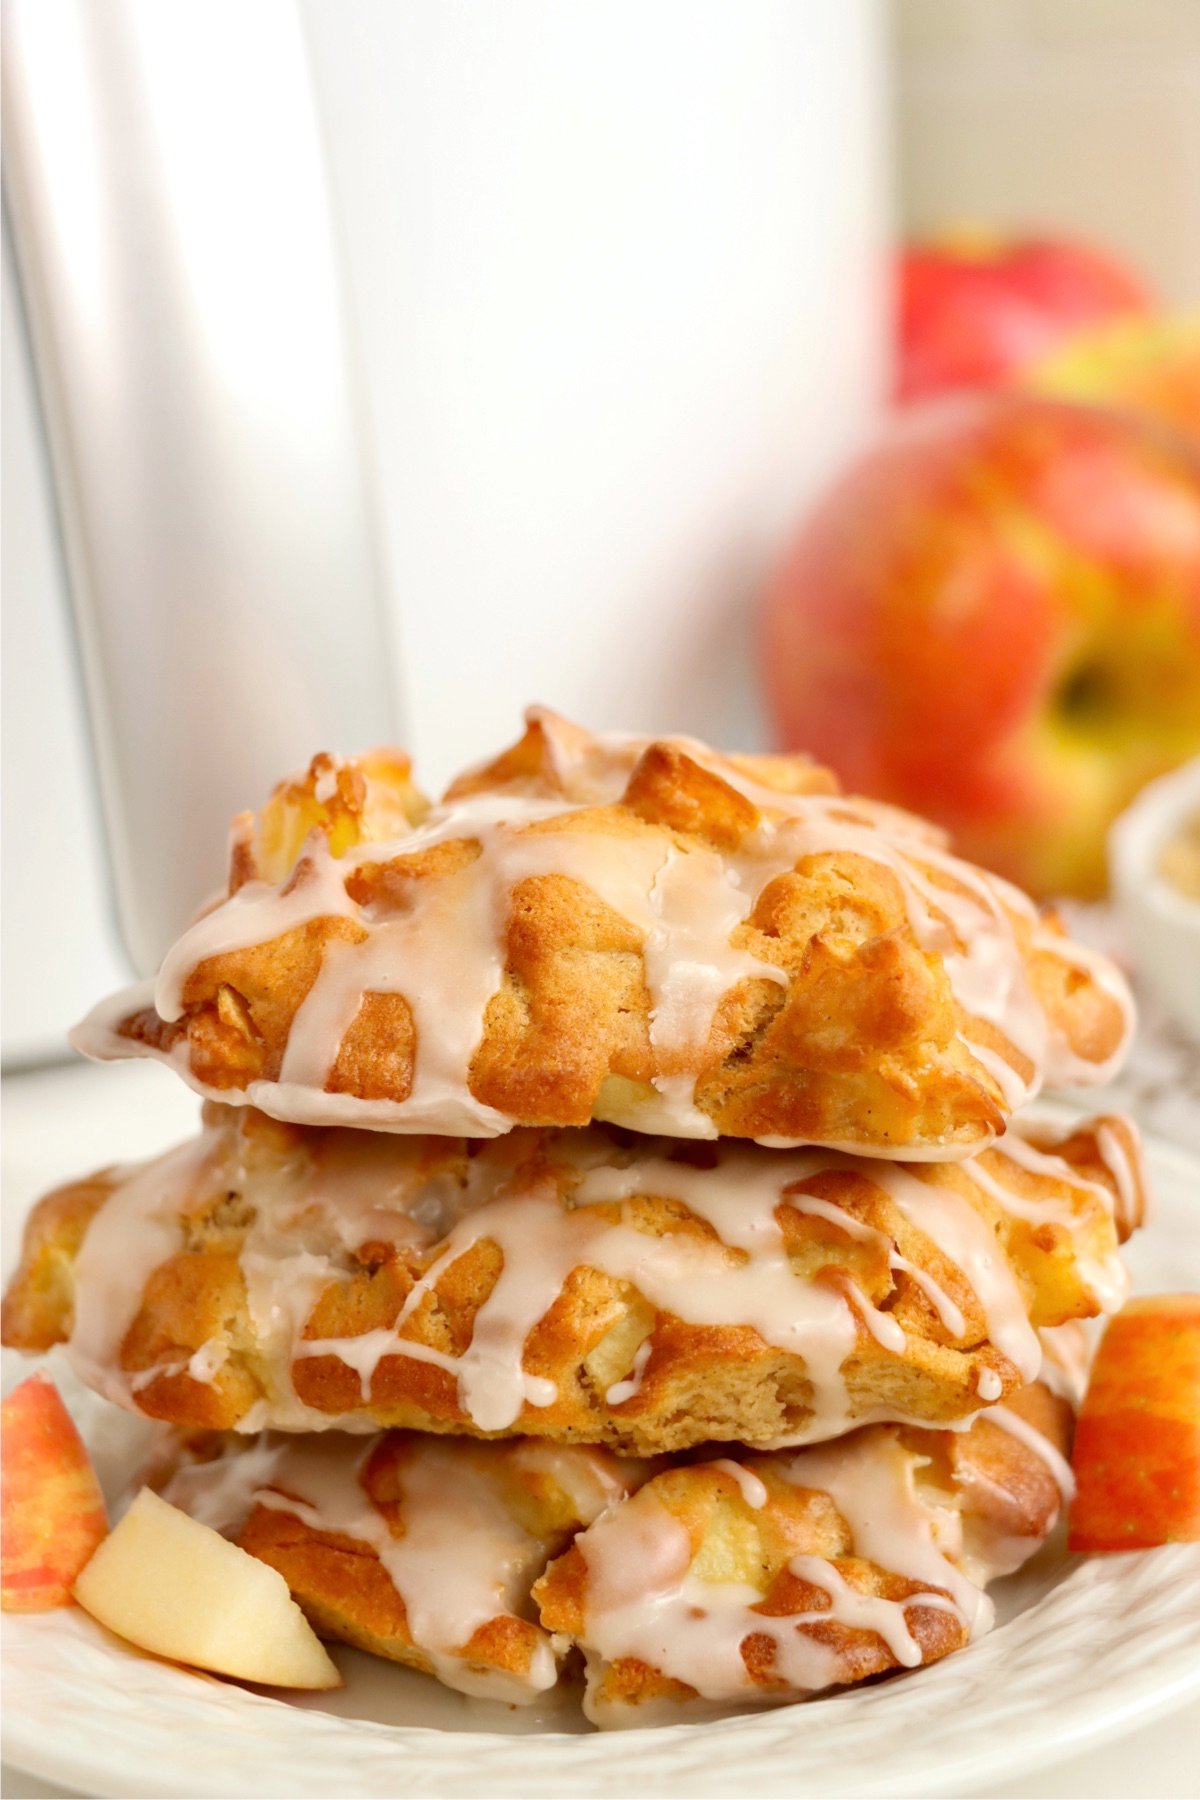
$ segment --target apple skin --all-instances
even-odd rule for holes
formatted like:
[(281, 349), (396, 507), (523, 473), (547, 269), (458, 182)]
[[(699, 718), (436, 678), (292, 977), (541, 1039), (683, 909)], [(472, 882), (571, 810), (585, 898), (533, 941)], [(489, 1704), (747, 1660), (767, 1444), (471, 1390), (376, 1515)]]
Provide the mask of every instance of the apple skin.
[(1136, 1298), (1107, 1326), (1077, 1423), (1073, 1455), (1077, 1489), (1070, 1511), (1069, 1548), (1080, 1551), (1115, 1551), (1147, 1548), (1178, 1541), (1200, 1541), (1200, 1294)]
[(70, 1588), (108, 1531), (107, 1515), (99, 1484), (81, 1439), (53, 1383), (37, 1373), (20, 1384), (0, 1407), (0, 1455), (2, 1459), (2, 1533), (0, 1603), (5, 1611), (42, 1611), (71, 1604)]
[(1158, 420), (1200, 444), (1200, 311), (1161, 318), (1124, 320), (1090, 331), (1056, 350), (1030, 368), (1020, 383), (1031, 391), (1082, 402), (1132, 409)]
[(1142, 283), (1110, 256), (1089, 245), (1046, 239), (1007, 240), (998, 236), (963, 233), (909, 246), (902, 254), (898, 270), (898, 348), (895, 393), (901, 403), (959, 391), (999, 386), (1077, 333), (1111, 320), (1149, 312), (1153, 301)]
[(852, 466), (810, 517), (767, 588), (761, 622), (761, 665), (768, 707), (780, 747), (810, 752), (833, 768), (847, 787), (925, 813), (949, 829), (961, 851), (1041, 896), (1103, 892), (1106, 827), (1146, 780), (1200, 751), (1200, 455), (1185, 441), (1129, 417), (1012, 392), (911, 408), (884, 443)]

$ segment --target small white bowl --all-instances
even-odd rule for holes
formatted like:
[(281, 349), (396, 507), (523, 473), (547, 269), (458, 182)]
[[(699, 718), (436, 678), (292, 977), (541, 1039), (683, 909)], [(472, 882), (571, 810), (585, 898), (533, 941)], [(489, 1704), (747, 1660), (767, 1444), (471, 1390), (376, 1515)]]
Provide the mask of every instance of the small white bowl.
[(1128, 934), (1136, 971), (1169, 1014), (1196, 1042), (1200, 1043), (1200, 900), (1186, 896), (1158, 873), (1162, 851), (1184, 823), (1200, 806), (1200, 758), (1195, 759), (1147, 785), (1114, 824), (1109, 835), (1109, 862), (1115, 900)]

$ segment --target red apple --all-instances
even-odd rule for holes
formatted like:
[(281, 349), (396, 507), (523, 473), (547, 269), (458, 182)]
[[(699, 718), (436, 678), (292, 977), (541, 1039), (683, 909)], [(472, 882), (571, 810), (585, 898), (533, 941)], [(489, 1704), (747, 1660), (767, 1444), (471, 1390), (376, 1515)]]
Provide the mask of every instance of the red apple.
[(1162, 318), (1128, 319), (1093, 330), (1061, 347), (1027, 371), (1022, 383), (1033, 391), (1068, 399), (1137, 410), (1158, 419), (1200, 443), (1200, 312)]
[(97, 1478), (78, 1433), (53, 1383), (35, 1374), (18, 1386), (0, 1407), (0, 1455), (2, 1459), (2, 1575), (0, 1603), (6, 1611), (39, 1611), (70, 1604), (70, 1588), (107, 1532), (107, 1516)]
[(947, 825), (965, 854), (1005, 873), (1038, 895), (1102, 891), (1106, 826), (1145, 780), (1200, 750), (1200, 458), (1190, 446), (1132, 418), (1016, 394), (995, 394), (911, 410), (886, 443), (853, 466), (812, 516), (769, 586), (762, 623), (762, 668), (777, 735), (786, 749), (807, 749), (836, 769), (847, 787), (912, 807)]
[(910, 246), (901, 256), (898, 284), (898, 362), (895, 394), (901, 402), (954, 391), (999, 386), (1068, 338), (1099, 323), (1148, 311), (1152, 302), (1141, 282), (1112, 258), (1092, 246), (1049, 239), (1007, 240), (998, 236), (962, 233)]
[(1099, 1350), (1078, 1420), (1073, 1455), (1077, 1489), (1070, 1513), (1069, 1547), (1080, 1551), (1143, 1549), (1175, 1541), (1200, 1541), (1200, 1294), (1143, 1297), (1130, 1302), (1109, 1325)]

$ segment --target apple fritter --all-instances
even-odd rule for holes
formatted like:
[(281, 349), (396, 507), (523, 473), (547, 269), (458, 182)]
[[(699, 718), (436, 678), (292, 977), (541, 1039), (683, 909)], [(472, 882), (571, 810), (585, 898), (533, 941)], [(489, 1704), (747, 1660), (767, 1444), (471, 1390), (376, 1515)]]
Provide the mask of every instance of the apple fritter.
[(494, 1444), (392, 1432), (374, 1437), (272, 1438), (185, 1446), (160, 1488), (166, 1500), (226, 1534), (281, 1573), (318, 1633), (433, 1675), (455, 1690), (519, 1705), (534, 1702), (556, 1683), (567, 1645), (540, 1626), (529, 1595), (534, 1581), (581, 1530), (649, 1474), (650, 1466), (614, 1458), (601, 1450), (520, 1439)]
[(203, 1133), (159, 1160), (90, 1178), (45, 1197), (30, 1219), (22, 1262), (4, 1306), (4, 1342), (33, 1351), (64, 1341), (78, 1374), (120, 1404), (186, 1428), (367, 1431), (384, 1425), (487, 1436), (520, 1433), (650, 1455), (713, 1440), (768, 1446), (823, 1440), (875, 1419), (954, 1425), (1038, 1375), (1042, 1352), (1035, 1330), (1118, 1307), (1127, 1289), (1116, 1246), (1140, 1216), (1142, 1187), (1133, 1128), (1115, 1117), (1075, 1127), (1064, 1137), (1029, 1128), (967, 1162), (907, 1165), (824, 1150), (776, 1151), (734, 1142), (687, 1144), (597, 1126), (580, 1131), (522, 1130), (488, 1141), (284, 1126), (251, 1109), (207, 1105)]
[(395, 752), (344, 765), (324, 756), (235, 826), (228, 892), (170, 950), (156, 984), (108, 1000), (75, 1034), (77, 1046), (95, 1057), (166, 1057), (198, 1091), (299, 1123), (495, 1136), (520, 1125), (579, 1126), (598, 1119), (653, 1134), (815, 1144), (911, 1159), (959, 1159), (986, 1145), (1043, 1083), (1103, 1081), (1117, 1067), (1131, 1031), (1130, 996), (1112, 964), (1072, 942), (1018, 890), (951, 855), (935, 829), (896, 809), (839, 794), (830, 774), (802, 758), (722, 756), (691, 740), (596, 737), (536, 708), (520, 741), (493, 762), (460, 778), (427, 815)]
[(775, 1703), (939, 1659), (989, 1628), (993, 1610), (983, 1590), (992, 1577), (1013, 1571), (1046, 1540), (1069, 1488), (1070, 1407), (1036, 1383), (959, 1435), (877, 1425), (825, 1446), (670, 1468), (583, 1531), (533, 1588), (542, 1623), (581, 1645), (587, 1664), (586, 1713), (600, 1726), (636, 1726), (733, 1705)]
[(393, 1431), (367, 1440), (342, 1436), (201, 1444), (176, 1450), (158, 1477), (167, 1498), (277, 1569), (319, 1633), (435, 1675), (452, 1688), (518, 1703), (536, 1700), (560, 1678), (576, 1645), (587, 1659), (587, 1715), (600, 1726), (649, 1723), (720, 1709), (783, 1701), (937, 1659), (986, 1629), (992, 1616), (984, 1585), (1019, 1566), (1043, 1544), (1061, 1509), (1071, 1408), (1035, 1383), (958, 1434), (874, 1425), (831, 1445), (793, 1452), (636, 1464), (590, 1449), (522, 1439), (490, 1444)]

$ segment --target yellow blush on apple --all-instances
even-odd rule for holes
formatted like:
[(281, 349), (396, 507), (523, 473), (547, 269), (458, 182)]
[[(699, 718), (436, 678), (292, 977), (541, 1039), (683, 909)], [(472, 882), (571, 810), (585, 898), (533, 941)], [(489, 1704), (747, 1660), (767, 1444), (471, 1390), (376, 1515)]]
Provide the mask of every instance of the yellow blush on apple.
[(1009, 238), (993, 233), (962, 229), (907, 246), (900, 259), (896, 281), (898, 306), (896, 394), (903, 401), (1004, 384), (1058, 346), (1104, 323), (1146, 316), (1151, 300), (1141, 280), (1106, 252), (1092, 245), (1049, 238)]
[(949, 828), (960, 850), (1040, 895), (1095, 895), (1104, 889), (1106, 828), (1144, 782), (1200, 751), (1200, 455), (1187, 443), (1135, 418), (1013, 392), (912, 409), (884, 444), (858, 461), (817, 507), (769, 584), (762, 617), (760, 666), (779, 746), (812, 753), (835, 769), (846, 786), (923, 812)]

